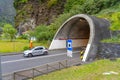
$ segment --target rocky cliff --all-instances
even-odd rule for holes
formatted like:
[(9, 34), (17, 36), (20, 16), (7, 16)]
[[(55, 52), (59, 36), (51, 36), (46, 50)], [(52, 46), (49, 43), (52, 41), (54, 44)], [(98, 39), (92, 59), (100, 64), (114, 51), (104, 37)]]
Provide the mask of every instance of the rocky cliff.
[(63, 13), (64, 7), (64, 3), (65, 5), (66, 0), (56, 0), (56, 2), (54, 3), (50, 3), (50, 0), (40, 0), (42, 1), (36, 0), (28, 0), (28, 2), (23, 4), (19, 4), (18, 8), (17, 6), (16, 8), (17, 14), (15, 18), (16, 23), (16, 27), (20, 26), (20, 24), (23, 25), (27, 24), (25, 23), (27, 22), (31, 22), (32, 19), (33, 24), (37, 25), (44, 24), (48, 25), (53, 22), (56, 17), (62, 13)]

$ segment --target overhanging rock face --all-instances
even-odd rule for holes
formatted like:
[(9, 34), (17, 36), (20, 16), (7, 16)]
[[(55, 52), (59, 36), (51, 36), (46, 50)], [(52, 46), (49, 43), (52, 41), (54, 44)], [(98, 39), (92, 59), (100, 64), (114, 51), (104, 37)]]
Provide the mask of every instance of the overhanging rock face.
[(110, 24), (108, 20), (104, 19), (98, 18), (97, 17), (83, 14), (79, 14), (74, 16), (73, 16), (64, 22), (58, 30), (49, 48), (50, 49), (59, 49), (66, 48), (66, 40), (68, 39), (72, 39), (73, 43), (73, 46), (74, 48), (79, 47), (86, 46), (86, 49), (84, 54), (83, 57), (82, 61), (89, 61), (94, 60), (98, 51), (98, 45), (99, 45), (101, 40), (107, 38), (111, 37), (110, 36), (110, 33), (109, 28)]

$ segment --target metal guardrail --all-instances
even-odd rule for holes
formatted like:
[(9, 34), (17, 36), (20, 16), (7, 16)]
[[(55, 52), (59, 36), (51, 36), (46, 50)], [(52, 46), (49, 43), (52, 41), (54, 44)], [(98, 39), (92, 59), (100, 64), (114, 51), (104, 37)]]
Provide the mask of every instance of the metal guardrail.
[(21, 71), (16, 72), (9, 74), (4, 75), (2, 76), (3, 80), (25, 80), (30, 79), (34, 80), (34, 77), (42, 75), (47, 74), (54, 71), (64, 69), (62, 68), (66, 68), (72, 66), (79, 65), (83, 62), (79, 59), (81, 58), (74, 58), (76, 59), (72, 59), (60, 61), (50, 63), (36, 67), (29, 69)]

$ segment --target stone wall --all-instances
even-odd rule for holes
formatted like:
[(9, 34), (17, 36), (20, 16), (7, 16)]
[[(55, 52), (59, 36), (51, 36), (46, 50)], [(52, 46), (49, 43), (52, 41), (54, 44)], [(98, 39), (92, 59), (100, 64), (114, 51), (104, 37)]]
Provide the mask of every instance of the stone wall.
[(120, 34), (120, 30), (116, 31), (111, 31), (111, 37), (116, 36)]
[(99, 48), (98, 57), (101, 58), (108, 58), (106, 59), (116, 58), (120, 57), (120, 44), (106, 43), (101, 43), (99, 47), (101, 48)]

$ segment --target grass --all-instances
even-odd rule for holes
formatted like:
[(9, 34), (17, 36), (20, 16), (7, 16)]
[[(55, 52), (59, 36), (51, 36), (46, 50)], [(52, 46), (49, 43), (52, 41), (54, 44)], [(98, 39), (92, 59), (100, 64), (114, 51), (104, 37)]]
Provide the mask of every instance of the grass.
[[(25, 46), (26, 47), (29, 47), (29, 41), (27, 40), (15, 40), (14, 42), (6, 41), (2, 41), (1, 39), (0, 44), (0, 54), (5, 54), (13, 52), (20, 52), (24, 51)], [(43, 46), (48, 47), (47, 42), (48, 41), (41, 41), (40, 43), (36, 42), (33, 42), (33, 46)]]
[[(118, 61), (103, 60), (101, 60), (88, 64), (79, 66), (75, 66), (70, 68), (64, 69), (60, 71), (53, 72), (47, 75), (40, 76), (35, 78), (34, 80), (120, 80), (120, 59), (116, 60)], [(112, 71), (119, 73), (118, 75), (113, 74), (107, 75), (103, 75), (104, 72), (109, 72)]]
[(115, 43), (120, 44), (120, 34), (119, 36), (115, 36), (109, 39), (105, 39), (100, 42), (109, 43)]

